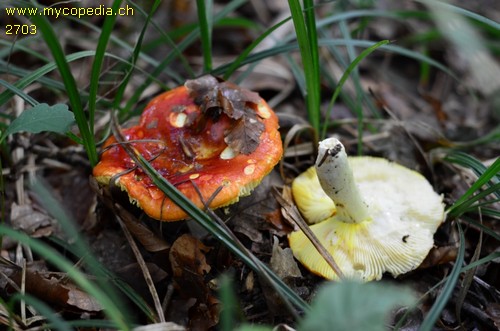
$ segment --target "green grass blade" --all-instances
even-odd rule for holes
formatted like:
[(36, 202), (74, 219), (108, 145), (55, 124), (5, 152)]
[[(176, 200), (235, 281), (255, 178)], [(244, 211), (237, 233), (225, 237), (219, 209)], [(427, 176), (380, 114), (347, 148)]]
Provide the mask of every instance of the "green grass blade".
[[(30, 84), (36, 81), (48, 73), (56, 69), (58, 65), (54, 62), (51, 62), (35, 70), (28, 75), (24, 76), (18, 81), (14, 84), (18, 89), (22, 89), (26, 87)], [(95, 52), (93, 51), (82, 51), (67, 56), (66, 59), (69, 63), (70, 62), (83, 58), (87, 57), (94, 56)], [(5, 104), (14, 94), (13, 92), (8, 90), (1, 93), (0, 96), (0, 106)]]
[[(299, 0), (288, 0), (289, 7), (297, 38), (298, 48), (299, 46), (302, 62), (304, 79), (306, 86), (306, 99), (308, 118), (310, 123), (317, 133), (319, 133), (320, 127), (320, 110), (319, 106), (320, 100), (319, 71), (319, 59), (313, 57), (318, 55), (317, 45), (318, 39), (310, 40), (310, 35), (316, 35), (316, 25), (311, 23), (311, 11), (314, 9), (310, 7), (307, 10), (306, 19), (304, 19), (304, 13)], [(314, 29), (314, 32), (309, 32), (310, 29)], [(312, 50), (315, 44), (317, 49)]]
[(497, 251), (497, 252), (490, 253), (490, 254), (462, 268), (461, 272), (465, 272), (478, 267), (485, 264), (490, 262), (496, 259), (500, 258), (500, 252)]
[(30, 55), (40, 60), (45, 63), (50, 61), (48, 58), (39, 52), (30, 48), (30, 43), (38, 43), (40, 36), (35, 36), (33, 37), (26, 37), (18, 39), (14, 42), (6, 40), (0, 39), (0, 45), (4, 46), (4, 48), (0, 48), (0, 58), (5, 58), (9, 59), (11, 55), (17, 51), (25, 53)]
[(115, 302), (109, 298), (106, 294), (87, 278), (87, 276), (74, 267), (74, 265), (65, 259), (60, 253), (39, 240), (32, 238), (25, 234), (14, 230), (0, 223), (0, 235), (8, 236), (10, 238), (30, 247), (34, 252), (43, 256), (45, 260), (52, 264), (60, 270), (65, 273), (79, 286), (90, 295), (94, 297), (106, 310), (105, 311), (109, 318), (115, 322), (116, 327), (123, 330), (129, 330), (129, 323), (126, 322), (127, 318), (117, 306)]
[[(500, 23), (494, 21), (486, 17), (476, 13), (470, 11), (463, 8), (458, 7), (448, 3), (439, 1), (434, 1), (433, 6), (451, 11), (457, 14), (464, 16), (491, 27), (493, 30), (500, 31)], [(428, 2), (428, 0), (418, 0), (416, 1), (424, 4)]]
[(352, 62), (347, 68), (344, 72), (335, 89), (329, 104), (327, 115), (325, 119), (325, 124), (323, 128), (322, 135), (323, 138), (326, 137), (326, 131), (328, 124), (328, 118), (330, 118), (330, 114), (334, 104), (341, 91), (343, 86), (349, 77), (351, 73), (357, 66), (361, 61), (374, 51), (379, 48), (383, 46), (388, 44), (390, 42), (387, 40), (383, 40), (369, 47), (360, 53)]
[[(58, 223), (65, 235), (71, 243), (72, 250), (77, 258), (83, 258), (85, 265), (96, 277), (97, 284), (92, 284), (93, 288), (93, 292), (88, 292), (101, 302), (104, 308), (110, 310), (110, 318), (119, 321), (123, 321), (127, 319), (125, 306), (122, 305), (114, 288), (109, 287), (109, 273), (96, 259), (92, 254), (88, 253), (92, 251), (82, 237), (80, 232), (75, 225), (74, 221), (63, 208), (57, 199), (53, 195), (45, 183), (40, 179), (35, 179), (30, 183), (30, 187), (33, 191), (45, 209)], [(48, 247), (52, 251), (59, 252), (50, 247)], [(60, 263), (70, 263), (64, 261)], [(99, 292), (96, 297), (96, 291)], [(107, 305), (111, 302), (111, 306)]]
[(61, 318), (58, 314), (42, 301), (32, 296), (27, 294), (16, 293), (12, 296), (11, 301), (18, 302), (24, 301), (27, 304), (33, 307), (39, 314), (45, 318), (54, 329), (59, 330), (66, 330), (71, 331), (72, 329), (71, 324)]
[[(497, 158), (493, 164), (485, 170), (472, 186), (448, 209), (448, 214), (452, 217), (458, 217), (465, 206), (471, 205), (468, 202), (470, 197), (484, 185), (491, 181), (492, 179), (497, 177), (500, 172), (500, 158)], [(489, 187), (495, 187), (499, 185), (498, 183)]]
[(76, 121), (82, 138), (84, 147), (91, 165), (97, 164), (98, 160), (98, 156), (93, 133), (85, 115), (77, 85), (70, 69), (65, 55), (54, 31), (48, 19), (44, 16), (35, 15), (31, 18), (33, 22), (38, 28), (42, 34), (45, 41), (53, 56), (63, 80), (72, 110), (74, 112)]
[[(456, 80), (459, 81), (459, 77), (446, 67), (433, 59), (418, 52), (407, 49), (399, 46), (389, 44), (387, 45), (383, 45), (378, 49), (388, 52), (393, 53), (417, 60), (418, 61), (424, 61), (433, 67), (437, 68)], [(298, 49), (299, 47), (297, 43), (285, 44), (287, 45), (276, 46), (271, 49), (269, 49), (251, 54), (246, 59), (242, 61), (241, 66), (261, 60), (272, 56), (289, 53)], [(341, 46), (352, 45), (355, 47), (366, 48), (373, 46), (373, 41), (353, 39), (352, 40), (338, 39), (328, 39), (320, 38), (319, 42), (319, 46)], [(221, 74), (228, 68), (230, 64), (219, 66), (212, 74)]]
[(238, 317), (240, 317), (239, 304), (238, 300), (235, 294), (233, 286), (233, 282), (231, 276), (227, 274), (223, 274), (219, 279), (219, 299), (221, 303), (223, 308), (220, 313), (220, 331), (234, 331), (236, 326)]
[(465, 249), (465, 241), (464, 234), (461, 227), (459, 222), (457, 222), (457, 227), (459, 232), (460, 244), (458, 253), (453, 267), (448, 278), (447, 279), (441, 292), (438, 296), (419, 329), (421, 331), (429, 331), (433, 330), (435, 324), (438, 319), (451, 296), (456, 285), (459, 279), (459, 275), (463, 270), (462, 266), (464, 261)]
[(161, 0), (156, 0), (152, 6), (151, 10), (147, 16), (146, 21), (143, 26), (142, 29), (132, 53), (132, 57), (128, 64), (126, 65), (124, 69), (126, 72), (125, 76), (117, 90), (114, 100), (112, 109), (119, 109), (119, 106), (123, 99), (124, 94), (127, 86), (132, 76), (133, 70), (135, 69), (135, 65), (140, 56), (142, 44), (148, 27), (152, 19), (153, 14), (155, 13), (161, 2)]
[[(472, 211), (474, 207), (474, 203), (480, 200), (485, 198), (491, 194), (498, 194), (500, 191), (500, 182), (491, 186), (484, 190), (480, 191), (476, 194), (465, 200), (459, 204), (455, 204), (450, 208), (449, 215), (452, 217), (458, 217), (467, 212)], [(492, 204), (495, 201), (488, 201), (484, 203)]]
[[(478, 228), (486, 234), (490, 236), (500, 242), (500, 234), (499, 234), (493, 230), (487, 227), (483, 224), (471, 218), (466, 215), (460, 218), (462, 219), (467, 223), (472, 225)], [(483, 208), (481, 208), (481, 211), (483, 211)]]
[[(90, 82), (88, 96), (88, 120), (85, 122), (88, 123), (89, 130), (92, 135), (92, 143), (90, 147), (95, 149), (94, 130), (94, 122), (97, 100), (98, 90), (100, 83), (101, 70), (105, 55), (107, 46), (110, 36), (112, 33), (115, 22), (118, 15), (107, 15), (104, 20), (99, 39), (96, 48), (95, 55), (91, 70)], [(114, 0), (111, 8), (113, 12), (117, 12), (121, 4), (121, 0)], [(92, 166), (97, 165), (98, 158), (96, 153), (95, 160), (93, 155), (89, 158)], [(89, 144), (84, 139), (84, 143)]]
[(279, 22), (271, 27), (267, 30), (259, 35), (235, 60), (231, 62), (229, 66), (225, 70), (223, 78), (224, 80), (228, 80), (233, 73), (240, 67), (242, 63), (249, 55), (253, 49), (257, 46), (266, 38), (273, 32), (291, 19), (291, 17), (288, 17)]
[(27, 102), (32, 106), (38, 105), (38, 101), (37, 101), (23, 91), (19, 89), (15, 86), (1, 79), (0, 80), (0, 85), (4, 86), (6, 89), (17, 95)]
[[(445, 161), (453, 163), (458, 164), (464, 167), (469, 168), (474, 172), (476, 176), (480, 176), (486, 171), (487, 167), (483, 165), (483, 163), (476, 158), (470, 155), (460, 151), (455, 151), (446, 156)], [(491, 178), (492, 183), (496, 183), (500, 182), (500, 175), (497, 174)]]
[(203, 60), (203, 72), (207, 73), (212, 70), (212, 38), (213, 22), (211, 18), (212, 16), (213, 0), (196, 0), (197, 6), (198, 21), (200, 32), (202, 48)]
[[(109, 280), (118, 290), (129, 298), (144, 314), (150, 321), (155, 321), (155, 313), (139, 294), (125, 282), (99, 263), (92, 263), (91, 265), (94, 270), (93, 272), (99, 274), (102, 279)], [(81, 258), (81, 250), (73, 244), (71, 245), (64, 241), (56, 237), (49, 237), (49, 240), (55, 245), (59, 246), (58, 250), (67, 252), (77, 257)], [(110, 284), (102, 283), (108, 288)]]
[[(354, 100), (355, 105), (353, 109), (356, 115), (357, 119), (357, 154), (362, 156), (363, 146), (364, 118), (362, 104), (362, 100), (364, 93), (361, 83), (358, 68), (357, 66), (352, 66), (350, 72), (356, 93), (356, 96)], [(346, 20), (341, 20), (339, 24), (340, 31), (344, 39), (351, 40), (351, 33), (348, 28)], [(355, 49), (351, 44), (347, 44), (346, 48), (348, 60), (352, 63), (357, 57)]]
[(320, 72), (318, 36), (316, 25), (315, 9), (313, 0), (303, 0), (303, 4), (305, 17), (305, 22), (307, 30), (309, 48), (311, 57), (310, 59), (311, 63), (310, 66), (311, 74), (305, 74), (308, 91), (307, 90), (308, 100), (308, 113), (310, 120), (312, 117), (313, 128), (315, 128), (317, 133), (319, 133), (321, 120), (320, 106), (321, 100), (321, 79)]

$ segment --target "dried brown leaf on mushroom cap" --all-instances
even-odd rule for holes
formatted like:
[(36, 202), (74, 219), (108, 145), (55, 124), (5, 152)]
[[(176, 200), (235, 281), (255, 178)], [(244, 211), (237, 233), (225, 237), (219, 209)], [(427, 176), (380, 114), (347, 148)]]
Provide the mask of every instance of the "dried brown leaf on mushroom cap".
[[(210, 76), (204, 76), (196, 80), (187, 81), (185, 86), (181, 86), (160, 95), (150, 102), (141, 116), (140, 123), (136, 126), (123, 130), (124, 137), (136, 150), (149, 160), (154, 168), (200, 208), (217, 192), (210, 204), (210, 208), (218, 208), (238, 201), (239, 197), (248, 195), (272, 169), (282, 156), (281, 138), (278, 129), (278, 119), (267, 103), (256, 94), (226, 82), (221, 82)], [(153, 218), (169, 221), (187, 218), (185, 212), (164, 195), (141, 170), (137, 168), (123, 148), (111, 136), (104, 145), (105, 150), (98, 165), (94, 169), (93, 174), (101, 184), (108, 185), (113, 176), (117, 176), (115, 184), (127, 192), (131, 200)], [(200, 190), (202, 197), (198, 194), (196, 187)]]

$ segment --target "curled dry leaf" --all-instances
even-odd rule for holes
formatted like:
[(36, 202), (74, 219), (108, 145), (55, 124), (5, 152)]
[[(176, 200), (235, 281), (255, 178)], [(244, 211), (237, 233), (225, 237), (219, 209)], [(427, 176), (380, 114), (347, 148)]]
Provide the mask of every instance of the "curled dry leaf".
[(188, 234), (184, 234), (173, 243), (169, 253), (169, 258), (171, 265), (174, 279), (176, 287), (184, 294), (188, 297), (201, 298), (205, 298), (208, 290), (203, 277), (212, 269), (206, 260), (205, 254), (211, 250), (196, 238)]
[(295, 278), (302, 277), (300, 270), (293, 256), (293, 254), (290, 248), (281, 249), (278, 239), (274, 237), (272, 252), (270, 263), (271, 268), (281, 279), (287, 280), (291, 278)]
[(194, 80), (187, 80), (185, 84), (195, 102), (206, 116), (216, 121), (222, 112), (235, 121), (234, 126), (225, 133), (225, 142), (235, 151), (239, 153), (248, 154), (252, 153), (259, 146), (259, 138), (264, 130), (264, 124), (257, 120), (256, 113), (248, 104), (258, 105), (260, 99), (257, 93), (242, 88), (234, 84), (227, 82), (219, 82), (215, 77), (206, 75)]
[(427, 268), (432, 267), (437, 265), (449, 263), (455, 261), (458, 252), (458, 248), (454, 246), (443, 246), (441, 247), (433, 247), (425, 259), (419, 267), (420, 268)]
[(489, 317), (493, 322), (499, 331), (500, 329), (500, 304), (496, 303), (490, 303), (486, 309), (486, 312)]
[[(102, 311), (102, 307), (94, 298), (78, 288), (76, 285), (68, 281), (64, 275), (47, 272), (41, 273), (42, 272), (31, 271), (28, 267), (25, 277), (25, 292), (43, 300), (54, 304), (67, 311), (76, 312), (81, 312), (94, 313)], [(21, 287), (22, 274), (22, 270), (18, 270), (12, 274), (11, 278), (17, 286)]]
[(194, 304), (188, 309), (189, 319), (189, 330), (207, 330), (217, 324), (219, 312), (217, 298), (211, 294), (211, 290), (205, 280), (205, 276), (211, 269), (206, 260), (205, 254), (212, 249), (206, 246), (196, 238), (188, 234), (184, 234), (175, 241), (171, 247), (169, 257), (173, 273), (174, 285), (186, 300), (195, 299)]
[(29, 235), (33, 237), (39, 237), (51, 235), (53, 231), (52, 224), (50, 219), (47, 215), (37, 211), (33, 210), (32, 205), (17, 205), (16, 203), (12, 203), (11, 210), (11, 220), (13, 228), (21, 230)]

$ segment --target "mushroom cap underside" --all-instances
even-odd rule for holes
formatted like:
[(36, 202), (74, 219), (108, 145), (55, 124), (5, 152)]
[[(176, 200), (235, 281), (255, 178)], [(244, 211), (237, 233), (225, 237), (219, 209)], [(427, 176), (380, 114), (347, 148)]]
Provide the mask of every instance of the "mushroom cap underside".
[[(292, 187), (293, 195), (299, 209), (307, 221), (317, 223), (311, 225), (311, 229), (332, 256), (346, 277), (367, 281), (380, 279), (385, 271), (395, 276), (411, 271), (419, 266), (433, 246), (433, 235), (443, 220), (445, 215), (442, 197), (434, 192), (433, 188), (421, 174), (385, 159), (366, 157), (349, 157), (349, 163), (353, 170), (354, 178), (364, 200), (368, 206), (371, 220), (359, 223), (346, 223), (335, 220), (335, 205), (322, 189), (313, 167), (297, 177)], [(337, 275), (319, 254), (301, 230), (289, 234), (290, 246), (296, 258), (312, 272), (329, 279), (338, 279)], [(321, 221), (321, 215), (329, 215)], [(320, 201), (328, 201), (323, 206)]]
[[(250, 106), (255, 113), (255, 120), (260, 121), (264, 126), (258, 145), (253, 152), (246, 154), (234, 152), (225, 141), (225, 136), (228, 130), (234, 127), (234, 121), (223, 114), (216, 118), (204, 116), (184, 85), (155, 97), (146, 107), (137, 126), (125, 129), (122, 132), (126, 140), (151, 163), (154, 168), (189, 199), (202, 209), (210, 199), (210, 208), (219, 208), (238, 201), (239, 197), (248, 195), (273, 168), (282, 157), (282, 146), (277, 117), (264, 100), (259, 98), (259, 102)], [(93, 175), (99, 183), (107, 186), (112, 178), (116, 178), (115, 184), (128, 193), (130, 200), (141, 208), (152, 218), (167, 221), (173, 221), (188, 218), (187, 214), (152, 183), (151, 179), (138, 167), (134, 163), (123, 148), (116, 141), (115, 137), (110, 137), (104, 145), (100, 162), (93, 168)]]

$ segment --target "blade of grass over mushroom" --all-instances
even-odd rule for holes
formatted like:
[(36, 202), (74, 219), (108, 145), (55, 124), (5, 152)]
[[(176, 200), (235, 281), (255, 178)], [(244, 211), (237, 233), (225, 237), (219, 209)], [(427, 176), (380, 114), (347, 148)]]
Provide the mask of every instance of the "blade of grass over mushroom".
[(92, 166), (98, 163), (98, 156), (93, 132), (91, 131), (92, 125), (88, 122), (83, 108), (82, 103), (76, 82), (69, 67), (68, 62), (62, 48), (52, 27), (47, 18), (43, 16), (36, 15), (32, 17), (33, 22), (40, 30), (47, 45), (50, 49), (63, 80), (72, 110), (74, 112), (76, 120), (88, 158)]
[[(131, 158), (146, 174), (159, 189), (165, 193), (167, 197), (184, 210), (191, 218), (197, 222), (217, 239), (223, 243), (226, 247), (251, 268), (258, 273), (264, 272), (272, 281), (272, 285), (283, 297), (287, 298), (294, 305), (303, 311), (308, 311), (308, 305), (294, 292), (275, 274), (263, 263), (252, 255), (248, 250), (242, 250), (239, 245), (226, 230), (212, 220), (209, 215), (195, 205), (192, 201), (188, 199), (174, 186), (158, 173), (148, 161), (128, 144), (121, 145), (127, 152)], [(117, 120), (113, 116), (112, 125), (113, 135), (120, 141), (124, 140), (117, 125)]]
[(428, 331), (432, 330), (435, 324), (442, 312), (444, 308), (449, 300), (458, 281), (460, 273), (462, 272), (462, 266), (464, 262), (465, 248), (465, 239), (463, 231), (459, 222), (456, 222), (459, 233), (459, 248), (457, 256), (453, 268), (450, 273), (441, 291), (429, 312), (423, 322), (419, 329), (421, 331)]
[[(88, 124), (89, 130), (92, 135), (92, 143), (94, 147), (90, 146), (89, 148), (95, 148), (95, 143), (93, 136), (94, 130), (94, 121), (97, 102), (97, 96), (100, 83), (101, 70), (106, 51), (107, 45), (115, 23), (117, 15), (107, 15), (104, 20), (95, 52), (94, 60), (92, 64), (88, 100), (88, 120), (84, 121)], [(113, 12), (117, 12), (121, 4), (122, 0), (114, 0), (114, 1), (110, 8), (111, 8)], [(93, 154), (91, 158), (89, 154), (89, 158), (92, 166), (98, 163), (97, 153), (95, 160)], [(90, 144), (90, 142), (86, 142), (84, 137), (84, 144)], [(85, 125), (85, 123), (79, 123), (79, 126)]]
[(7, 227), (4, 225), (0, 225), (0, 235), (4, 235), (10, 238), (30, 247), (35, 252), (41, 256), (60, 270), (65, 273), (79, 286), (90, 295), (94, 297), (102, 306), (105, 310), (106, 315), (112, 320), (117, 328), (123, 330), (130, 330), (128, 316), (123, 308), (118, 306), (119, 301), (113, 299), (106, 294), (103, 288), (99, 288), (96, 284), (90, 281), (87, 276), (74, 267), (74, 265), (65, 259), (60, 253), (41, 241)]
[(299, 0), (288, 0), (290, 10), (293, 23), (296, 31), (297, 41), (301, 56), (306, 87), (306, 100), (308, 117), (310, 122), (317, 134), (320, 129), (320, 80), (319, 65), (318, 42), (314, 12), (312, 1), (308, 0), (304, 0), (304, 11), (301, 6)]
[(203, 62), (203, 72), (206, 73), (212, 71), (212, 37), (213, 23), (212, 19), (213, 0), (196, 0), (197, 7), (198, 21), (200, 32), (201, 42), (202, 46)]
[[(328, 107), (327, 114), (325, 117), (325, 124), (322, 131), (321, 138), (323, 140), (326, 136), (326, 132), (328, 125), (328, 120), (330, 117), (331, 112), (338, 96), (339, 96), (343, 86), (349, 77), (351, 73), (357, 66), (361, 61), (374, 51), (379, 48), (383, 46), (388, 44), (390, 42), (387, 40), (383, 40), (371, 46), (364, 50), (352, 61), (344, 72), (335, 89), (331, 99)], [(362, 117), (357, 117), (362, 121)]]

